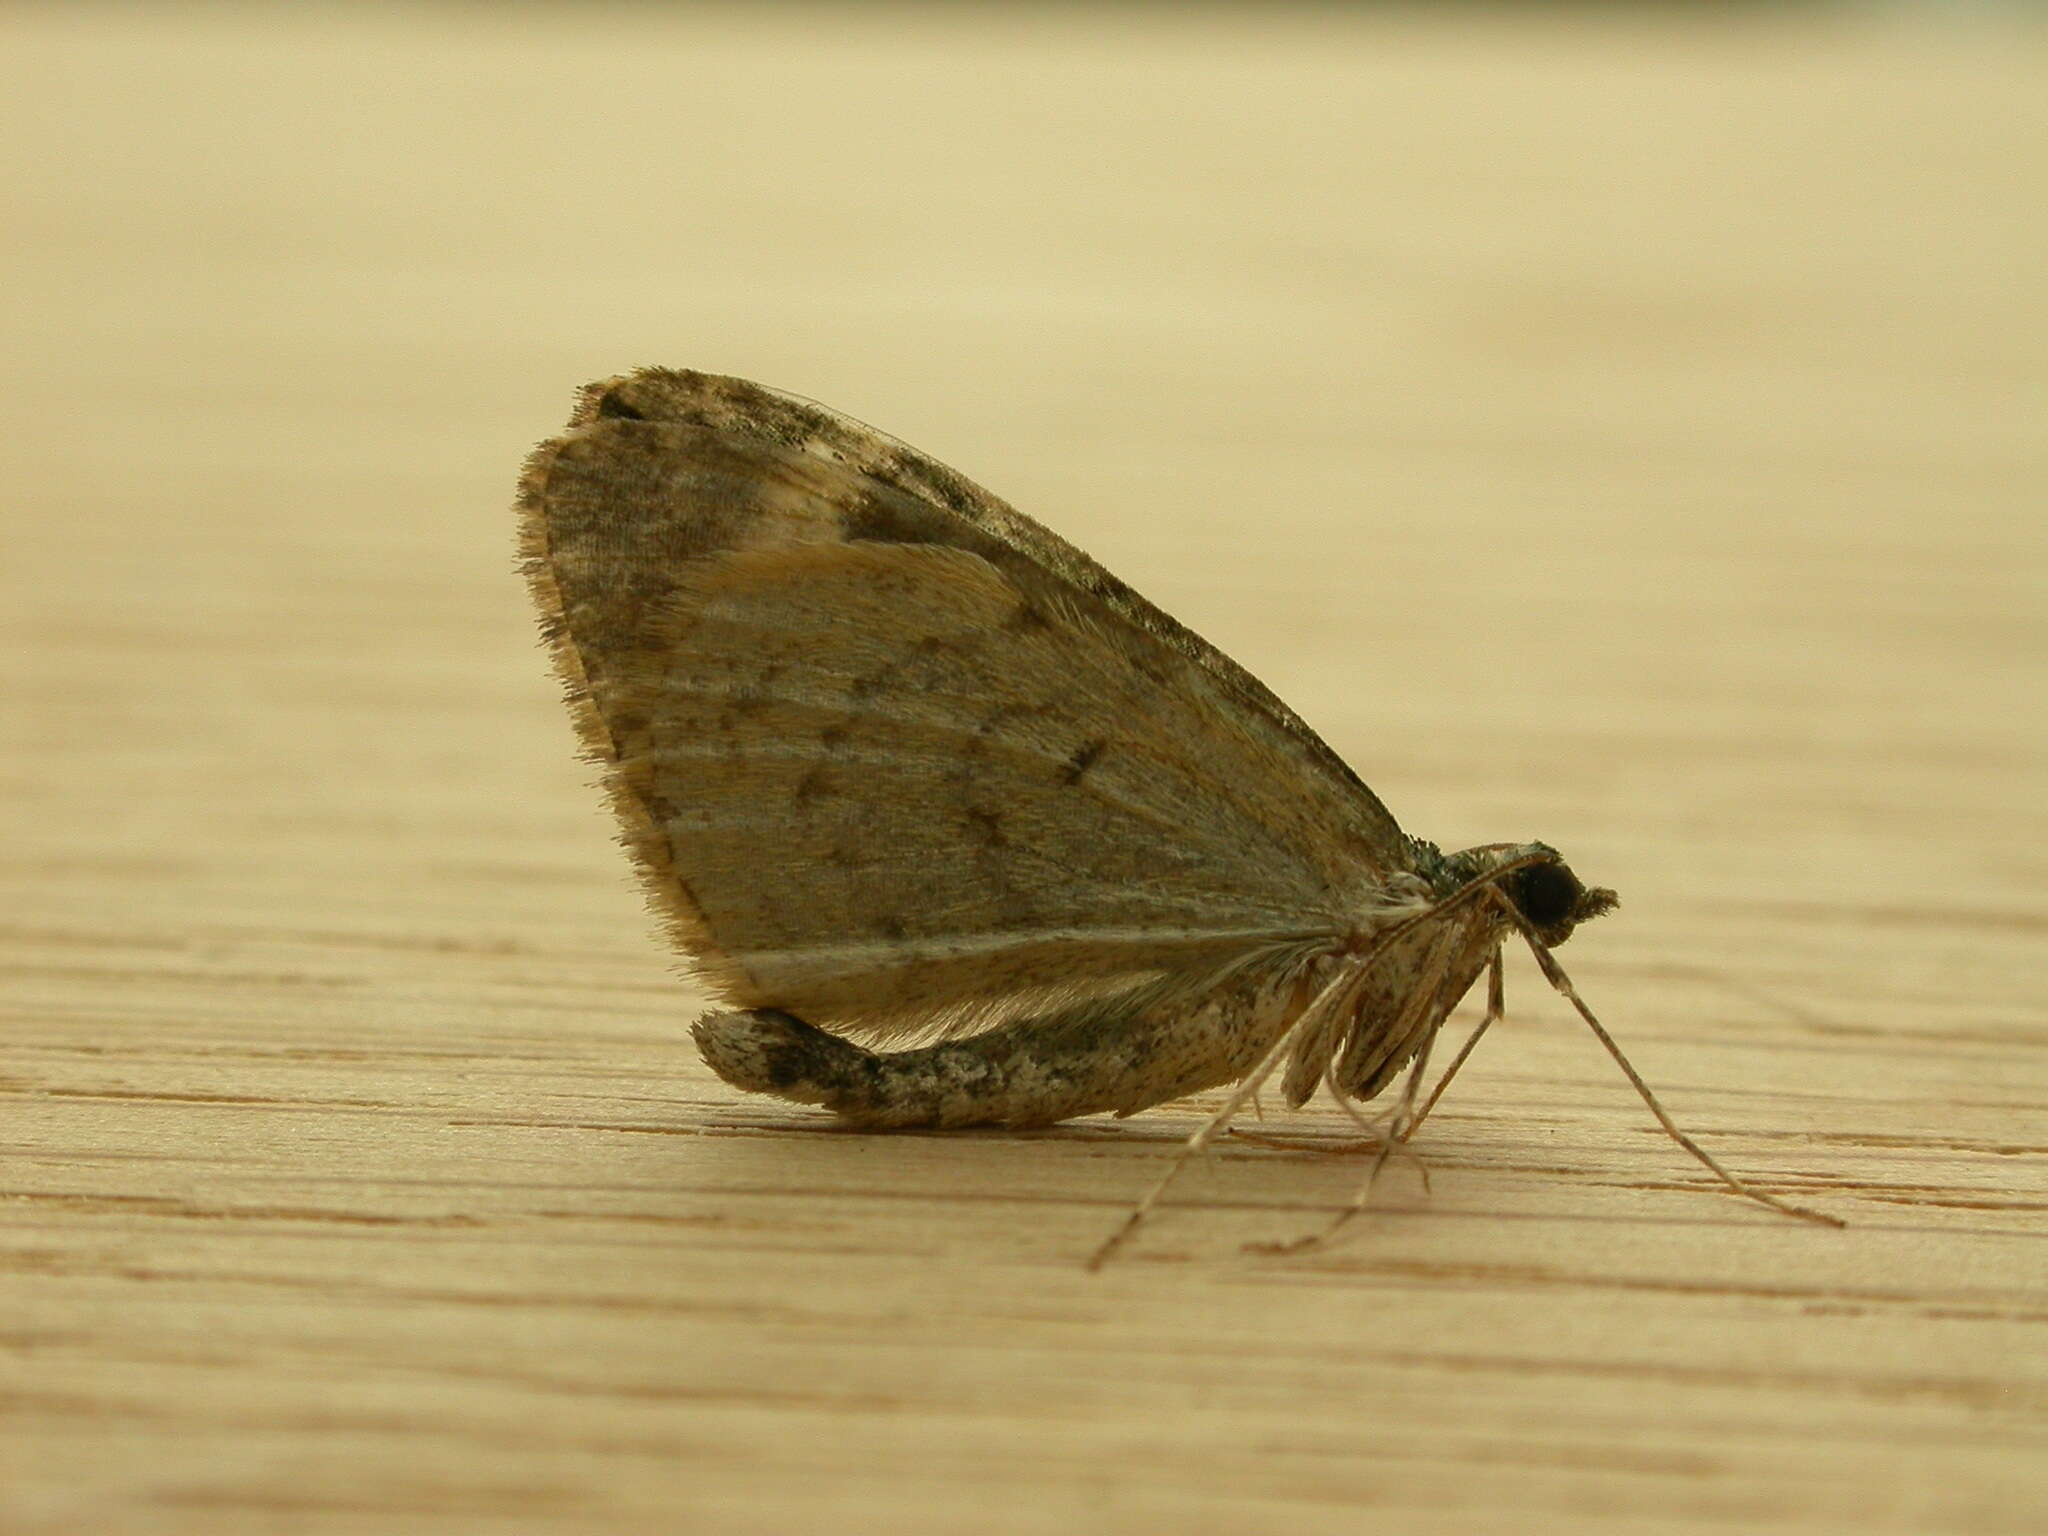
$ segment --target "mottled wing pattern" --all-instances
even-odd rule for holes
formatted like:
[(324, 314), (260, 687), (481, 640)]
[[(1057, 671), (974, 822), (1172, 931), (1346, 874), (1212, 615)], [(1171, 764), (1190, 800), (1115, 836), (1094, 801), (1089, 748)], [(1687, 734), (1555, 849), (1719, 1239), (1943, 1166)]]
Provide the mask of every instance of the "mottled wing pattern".
[(1290, 946), (1324, 945), (1407, 855), (1394, 822), (1333, 753), (1245, 673), (1054, 536), (932, 461), (828, 411), (736, 380), (654, 371), (590, 388), (569, 433), (536, 453), (524, 486), (526, 560), (590, 751), (601, 761), (642, 875), (708, 987), (730, 1003), (783, 1008), (819, 1023), (878, 1030), (992, 1022), (1037, 1004), (1153, 983), (1169, 973), (1200, 979)]

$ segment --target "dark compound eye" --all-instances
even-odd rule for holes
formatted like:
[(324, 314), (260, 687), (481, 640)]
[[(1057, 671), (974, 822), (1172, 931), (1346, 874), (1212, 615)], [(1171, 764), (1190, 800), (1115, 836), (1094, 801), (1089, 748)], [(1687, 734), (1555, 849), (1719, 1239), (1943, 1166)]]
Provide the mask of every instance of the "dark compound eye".
[(1568, 868), (1559, 861), (1533, 865), (1514, 873), (1505, 883), (1506, 894), (1527, 922), (1538, 931), (1552, 929), (1571, 921), (1585, 889)]

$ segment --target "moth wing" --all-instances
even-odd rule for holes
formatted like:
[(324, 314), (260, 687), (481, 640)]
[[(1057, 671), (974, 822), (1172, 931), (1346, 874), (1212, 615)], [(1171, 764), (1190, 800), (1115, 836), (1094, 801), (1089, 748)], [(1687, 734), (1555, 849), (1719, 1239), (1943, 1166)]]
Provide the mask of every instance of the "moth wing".
[(1319, 740), (1241, 672), (1071, 548), (929, 460), (814, 406), (704, 375), (648, 374), (591, 388), (572, 431), (534, 456), (523, 495), (527, 564), (590, 750), (601, 762), (642, 876), (710, 989), (732, 1004), (782, 1007), (819, 1023), (883, 1031), (992, 1021), (1055, 1000), (1210, 974), (1288, 946), (1328, 942), (1371, 884), (1402, 863), (1405, 846), (1387, 814)]

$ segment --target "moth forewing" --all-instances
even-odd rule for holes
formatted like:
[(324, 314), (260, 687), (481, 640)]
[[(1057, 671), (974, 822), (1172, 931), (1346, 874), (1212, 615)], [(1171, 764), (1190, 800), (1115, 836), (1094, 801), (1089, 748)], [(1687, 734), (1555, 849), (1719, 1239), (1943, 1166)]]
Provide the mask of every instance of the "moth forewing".
[[(878, 1036), (1003, 1023), (1015, 1014), (1004, 1000), (1059, 988), (1116, 990), (1165, 969), (1198, 975), (1279, 944), (1341, 933), (1348, 904), (1407, 853), (1376, 802), (1362, 801), (1291, 731), (1264, 720), (1227, 673), (1139, 622), (1143, 615), (1026, 558), (975, 520), (772, 441), (638, 416), (598, 416), (567, 444), (537, 457), (527, 500), (538, 595), (551, 610), (592, 749), (605, 762), (631, 846), (703, 981), (718, 999)], [(630, 469), (605, 499), (607, 443)], [(664, 479), (647, 468), (650, 437), (676, 465)]]

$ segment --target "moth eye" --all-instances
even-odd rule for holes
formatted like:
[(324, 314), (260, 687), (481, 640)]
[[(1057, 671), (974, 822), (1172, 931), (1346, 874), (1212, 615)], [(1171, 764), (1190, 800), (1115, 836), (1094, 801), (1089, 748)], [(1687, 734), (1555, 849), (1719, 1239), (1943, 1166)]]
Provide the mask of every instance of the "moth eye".
[(627, 401), (619, 390), (609, 390), (601, 397), (596, 408), (596, 415), (600, 418), (616, 419), (645, 420), (645, 414)]
[(1533, 865), (1514, 874), (1506, 883), (1506, 893), (1526, 921), (1539, 931), (1554, 928), (1569, 921), (1576, 909), (1584, 887), (1564, 864), (1553, 862)]

